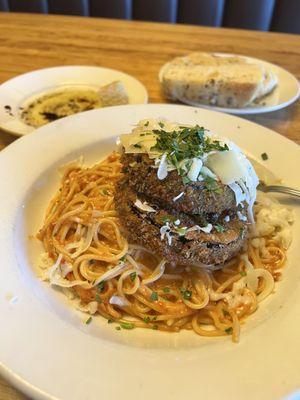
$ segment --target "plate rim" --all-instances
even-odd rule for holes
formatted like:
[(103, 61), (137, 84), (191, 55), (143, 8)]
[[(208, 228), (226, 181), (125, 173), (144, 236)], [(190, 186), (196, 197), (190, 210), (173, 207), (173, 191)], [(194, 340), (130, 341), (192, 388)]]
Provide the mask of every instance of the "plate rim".
[[(14, 384), (21, 390), (27, 394), (35, 397), (39, 399), (43, 399), (52, 400), (57, 398), (40, 390), (39, 388), (28, 382), (12, 371), (7, 367), (0, 364), (0, 370), (6, 378)], [(76, 114), (78, 115), (71, 116), (52, 123), (38, 129), (31, 135), (26, 136), (8, 146), (0, 154), (0, 164), (3, 158), (2, 154), (6, 154), (13, 153), (16, 147), (24, 147), (23, 144), (28, 142), (35, 143), (35, 135), (42, 137), (43, 133), (39, 131), (46, 129), (51, 131), (54, 128), (68, 123), (71, 119), (80, 118), (86, 118), (81, 116), (82, 114)], [(117, 113), (120, 108), (124, 109), (133, 108), (140, 108), (144, 107), (151, 108), (157, 108), (161, 107), (177, 109), (178, 108), (184, 108), (191, 111), (194, 109), (190, 107), (183, 105), (159, 104), (150, 104), (146, 105), (118, 106), (114, 107)], [(201, 111), (215, 114), (217, 114), (222, 117), (232, 119), (232, 121), (237, 120), (245, 124), (254, 127), (259, 125), (256, 123), (233, 116), (209, 110), (204, 109)], [(296, 143), (272, 130), (263, 126), (259, 126), (265, 130), (271, 132), (280, 138), (280, 139), (298, 147)], [(111, 108), (89, 111), (89, 113), (97, 113), (113, 109)], [(24, 381), (28, 385), (24, 389)], [(197, 112), (200, 109), (196, 108)], [(49, 136), (52, 133), (48, 133)]]

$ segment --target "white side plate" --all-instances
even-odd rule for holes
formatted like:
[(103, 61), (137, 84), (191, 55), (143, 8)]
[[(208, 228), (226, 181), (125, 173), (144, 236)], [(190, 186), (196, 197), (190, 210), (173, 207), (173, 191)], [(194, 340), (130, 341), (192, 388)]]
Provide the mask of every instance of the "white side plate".
[(21, 118), (22, 106), (26, 103), (30, 102), (43, 95), (49, 93), (59, 90), (72, 88), (75, 89), (96, 89), (117, 80), (121, 81), (125, 87), (129, 97), (129, 104), (145, 104), (148, 100), (148, 94), (146, 89), (143, 84), (133, 77), (120, 71), (106, 68), (90, 66), (61, 66), (33, 71), (16, 77), (0, 85), (0, 129), (8, 132), (14, 135), (21, 136), (30, 133), (37, 128), (27, 125)]
[[(299, 98), (300, 92), (300, 87), (299, 82), (296, 77), (286, 70), (274, 64), (258, 59), (235, 54), (219, 53), (212, 53), (223, 57), (232, 56), (237, 56), (245, 58), (249, 63), (260, 64), (271, 70), (278, 78), (278, 84), (274, 91), (260, 100), (260, 102), (244, 108), (231, 108), (219, 107), (211, 105), (207, 105), (187, 100), (182, 100), (183, 103), (198, 107), (201, 107), (217, 111), (240, 115), (259, 114), (278, 110), (282, 108), (286, 107), (294, 102)], [(165, 63), (159, 71), (159, 80), (161, 83), (164, 70), (167, 67), (169, 63)]]

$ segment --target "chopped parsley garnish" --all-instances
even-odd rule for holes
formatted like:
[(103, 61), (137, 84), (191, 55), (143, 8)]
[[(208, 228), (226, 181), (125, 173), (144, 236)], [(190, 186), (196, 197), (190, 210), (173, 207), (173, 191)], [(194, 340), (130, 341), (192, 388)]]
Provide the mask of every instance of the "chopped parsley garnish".
[(268, 160), (268, 154), (264, 152), (264, 153), (261, 154), (262, 161), (263, 160), (265, 160), (263, 161)]
[(185, 227), (181, 227), (183, 228), (175, 228), (176, 232), (179, 236), (181, 236), (185, 235), (185, 234), (187, 230), (187, 228)]
[(103, 292), (105, 288), (105, 286), (104, 288), (105, 284), (104, 281), (101, 281), (97, 286), (99, 292)]
[(168, 222), (170, 222), (170, 218), (167, 216), (163, 216), (161, 219), (161, 220), (164, 224)]
[(225, 332), (228, 334), (232, 334), (233, 330), (233, 328), (231, 327), (227, 328), (226, 327)]
[(164, 128), (165, 125), (163, 124), (165, 123), (159, 122), (158, 121), (158, 125), (162, 128)]
[(170, 293), (170, 288), (169, 287), (165, 287), (164, 289), (163, 287), (163, 292), (166, 293)]
[(240, 271), (240, 275), (243, 277), (244, 277), (248, 274), (244, 271)]
[(138, 144), (134, 144), (133, 147), (138, 148), (142, 148), (142, 146), (141, 145), (137, 143)]
[(113, 323), (115, 321), (112, 319), (108, 319), (107, 322), (109, 324)]
[(157, 330), (158, 329), (158, 325), (153, 325), (152, 328), (153, 330)]
[(143, 320), (145, 323), (149, 323), (150, 321), (150, 317), (148, 316), (146, 317), (144, 317)]
[(227, 310), (223, 308), (222, 311), (224, 316), (229, 316), (230, 315), (228, 311)]
[(100, 298), (99, 294), (96, 294), (95, 298), (96, 302), (98, 302), (100, 304), (104, 301)]
[(223, 192), (222, 188), (218, 185), (218, 182), (214, 179), (208, 176), (206, 176), (204, 180), (206, 188), (207, 191), (213, 192), (217, 194), (222, 194)]
[(136, 278), (137, 274), (136, 272), (131, 272), (133, 273), (129, 273), (131, 274), (129, 275), (132, 282), (134, 282)]
[(156, 151), (160, 151), (167, 154), (168, 160), (176, 167), (179, 173), (179, 162), (187, 159), (198, 158), (211, 151), (222, 151), (229, 150), (227, 144), (222, 145), (220, 141), (214, 140), (207, 136), (205, 136), (205, 129), (197, 125), (194, 127), (181, 127), (177, 130), (171, 132), (167, 132), (164, 130), (153, 130), (153, 133), (157, 135), (156, 145), (150, 149)]
[(190, 300), (192, 296), (192, 291), (183, 289), (179, 290), (181, 291), (182, 295), (185, 300)]
[(102, 192), (103, 195), (108, 195), (108, 191), (105, 189), (103, 189)]
[(90, 324), (92, 321), (92, 317), (89, 317), (85, 322), (86, 325)]
[(126, 259), (126, 255), (122, 256), (124, 257), (121, 257), (119, 261), (120, 261), (124, 262)]
[(130, 330), (136, 327), (135, 326), (133, 323), (127, 322), (121, 322), (120, 325), (121, 328), (125, 329)]
[(225, 229), (222, 225), (218, 224), (217, 224), (214, 226), (217, 232), (219, 233), (223, 233)]
[(158, 300), (158, 296), (157, 292), (152, 292), (151, 296), (150, 297), (151, 300), (153, 301), (157, 301)]
[(183, 184), (187, 184), (191, 182), (191, 181), (187, 176), (183, 176), (182, 179)]
[(148, 121), (143, 125), (147, 127), (149, 125), (149, 121)]
[(121, 328), (122, 327), (118, 326), (114, 329), (119, 330), (121, 330)]

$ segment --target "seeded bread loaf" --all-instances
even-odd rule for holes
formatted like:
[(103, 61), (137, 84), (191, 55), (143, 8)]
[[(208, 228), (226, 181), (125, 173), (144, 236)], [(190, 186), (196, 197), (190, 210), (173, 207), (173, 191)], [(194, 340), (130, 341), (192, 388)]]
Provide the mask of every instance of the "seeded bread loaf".
[(203, 104), (215, 105), (221, 107), (241, 108), (246, 107), (272, 91), (277, 83), (277, 79), (271, 71), (267, 71), (265, 67), (261, 64), (252, 64), (247, 62), (244, 58), (236, 56), (228, 57), (214, 55), (206, 53), (193, 53), (187, 56), (175, 58), (174, 60), (163, 67), (160, 76), (162, 86), (165, 96), (174, 100), (188, 101)]

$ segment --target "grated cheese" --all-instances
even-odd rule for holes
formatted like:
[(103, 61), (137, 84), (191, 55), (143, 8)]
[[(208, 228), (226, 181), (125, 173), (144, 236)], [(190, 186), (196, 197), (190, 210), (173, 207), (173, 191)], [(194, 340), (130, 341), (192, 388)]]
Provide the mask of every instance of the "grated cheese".
[[(206, 176), (216, 180), (220, 180), (224, 184), (229, 186), (233, 191), (235, 195), (237, 205), (247, 202), (248, 206), (248, 215), (250, 222), (254, 222), (252, 210), (254, 202), (256, 198), (256, 188), (259, 182), (256, 174), (250, 162), (243, 153), (240, 148), (228, 139), (220, 138), (206, 130), (205, 135), (211, 139), (219, 141), (220, 144), (228, 146), (228, 150), (212, 150), (196, 158), (186, 159), (181, 160), (176, 167), (172, 164), (171, 160), (167, 158), (167, 154), (154, 149), (157, 139), (157, 135), (154, 131), (163, 129), (166, 132), (178, 131), (182, 126), (162, 119), (148, 119), (140, 121), (130, 134), (120, 136), (120, 140), (124, 147), (126, 153), (146, 153), (152, 159), (154, 159), (154, 167), (158, 169), (157, 174), (158, 180), (164, 180), (170, 171), (176, 170), (181, 171), (180, 174), (186, 176), (191, 182), (201, 181)], [(179, 200), (176, 195), (173, 201)]]
[(184, 192), (181, 192), (179, 195), (173, 198), (173, 202), (175, 202), (181, 198), (183, 195), (184, 197)]
[(149, 206), (147, 202), (142, 202), (137, 198), (134, 204), (137, 208), (143, 211), (148, 212), (156, 212), (156, 210), (150, 206)]

